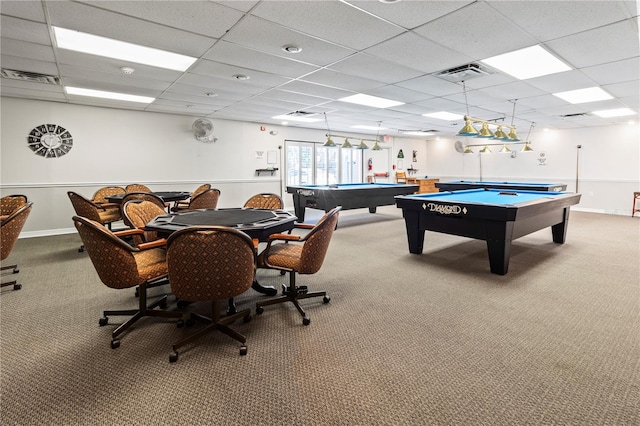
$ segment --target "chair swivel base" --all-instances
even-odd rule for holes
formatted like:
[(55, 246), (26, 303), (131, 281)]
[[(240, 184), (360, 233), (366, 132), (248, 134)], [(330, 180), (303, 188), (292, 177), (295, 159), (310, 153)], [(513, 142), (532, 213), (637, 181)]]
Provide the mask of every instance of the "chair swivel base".
[(156, 306), (164, 310), (167, 306), (167, 295), (163, 296), (162, 298), (147, 306), (146, 305), (146, 297), (140, 297), (140, 306), (138, 309), (124, 310), (108, 310), (103, 312), (103, 316), (99, 321), (99, 326), (104, 326), (108, 324), (108, 316), (131, 315), (133, 316), (116, 328), (112, 333), (111, 349), (116, 349), (121, 345), (118, 336), (133, 325), (137, 321), (144, 317), (181, 318), (183, 313), (179, 312), (155, 310)]
[[(22, 288), (22, 285), (16, 282), (18, 281), (14, 280), (12, 281), (11, 281), (0, 284), (0, 288), (2, 287), (13, 286), (13, 290), (18, 290)], [(19, 269), (18, 269), (17, 265), (8, 265), (0, 268), (0, 272), (1, 271), (12, 269), (12, 273), (14, 274), (19, 273)]]
[(256, 303), (256, 314), (262, 314), (264, 311), (264, 306), (272, 305), (287, 302), (291, 302), (299, 312), (303, 318), (303, 325), (309, 325), (311, 321), (310, 319), (300, 305), (298, 300), (322, 296), (325, 304), (330, 302), (330, 297), (326, 296), (326, 291), (308, 292), (307, 286), (288, 286), (290, 287), (283, 286), (283, 296), (268, 300)]
[[(186, 324), (191, 325), (194, 319), (200, 319), (210, 323), (209, 325), (186, 337), (173, 345), (169, 358), (170, 363), (177, 362), (179, 355), (178, 349), (195, 340), (201, 336), (211, 331), (217, 330), (240, 342), (240, 355), (247, 355), (246, 337), (227, 326), (242, 317), (245, 324), (251, 320), (250, 309), (245, 309), (221, 319), (219, 314), (218, 303), (214, 301), (213, 306), (213, 318), (211, 318), (192, 312)], [(180, 328), (183, 324), (179, 321), (178, 325)]]

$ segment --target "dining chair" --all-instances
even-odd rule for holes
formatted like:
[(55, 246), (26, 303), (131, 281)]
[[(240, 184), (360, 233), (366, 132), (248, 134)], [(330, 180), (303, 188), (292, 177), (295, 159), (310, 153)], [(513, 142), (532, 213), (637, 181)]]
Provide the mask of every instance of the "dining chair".
[(126, 185), (125, 190), (126, 193), (138, 192), (151, 193), (151, 189), (147, 186), (142, 184), (128, 184), (130, 185)]
[(128, 226), (131, 227), (131, 225), (128, 221), (128, 219), (124, 213), (124, 205), (128, 202), (134, 200), (142, 201), (142, 200), (151, 202), (155, 204), (164, 210), (165, 209), (169, 208), (170, 204), (165, 202), (162, 198), (157, 195), (153, 193), (141, 192), (132, 192), (126, 194), (123, 198), (120, 204), (120, 210), (121, 208), (123, 222)]
[(406, 172), (403, 172), (397, 171), (395, 175), (396, 181), (396, 183), (407, 183), (407, 179)]
[(97, 222), (90, 219), (74, 215), (73, 222), (82, 240), (100, 280), (109, 288), (120, 289), (139, 287), (139, 305), (137, 309), (117, 310), (105, 310), (99, 321), (100, 327), (108, 324), (110, 316), (132, 316), (112, 332), (111, 348), (115, 349), (120, 346), (120, 335), (143, 317), (181, 318), (183, 313), (154, 309), (158, 307), (162, 309), (167, 308), (167, 298), (166, 294), (147, 306), (147, 289), (149, 285), (167, 281), (167, 270), (165, 241), (161, 240), (142, 244), (134, 247), (122, 240), (119, 236), (133, 233), (139, 230), (130, 230), (114, 233)]
[(0, 216), (7, 216), (11, 214), (18, 209), (23, 206), (28, 202), (27, 196), (20, 194), (16, 194), (14, 195), (10, 195), (0, 198)]
[(210, 184), (201, 184), (191, 193), (190, 199), (177, 201), (171, 211), (187, 210), (190, 200), (201, 193), (212, 188)]
[(284, 209), (284, 203), (282, 199), (279, 195), (271, 193), (261, 193), (255, 195), (251, 197), (245, 202), (244, 207), (249, 208), (264, 209), (275, 210)]
[(184, 208), (177, 208), (175, 207), (170, 210), (175, 211), (192, 210), (201, 209), (213, 209), (217, 208), (218, 201), (220, 196), (220, 190), (212, 188), (191, 197), (188, 205)]
[[(90, 219), (97, 222), (111, 230), (112, 222), (116, 222), (122, 219), (120, 208), (119, 204), (110, 203), (98, 204), (73, 191), (68, 191), (67, 193), (76, 214), (76, 215)], [(84, 246), (82, 246), (78, 249), (79, 253), (84, 251)]]
[[(334, 231), (336, 227), (341, 206), (338, 206), (326, 213), (315, 225), (305, 224), (296, 224), (296, 228), (300, 228), (310, 230), (304, 237), (296, 234), (272, 234), (269, 238), (266, 248), (258, 256), (257, 264), (258, 268), (265, 268), (281, 270), (289, 273), (289, 287), (283, 285), (283, 296), (263, 301), (257, 302), (256, 307), (256, 314), (262, 314), (265, 306), (287, 302), (291, 302), (302, 316), (304, 325), (310, 325), (310, 319), (300, 305), (298, 300), (323, 296), (323, 303), (329, 303), (330, 299), (324, 291), (309, 292), (307, 286), (296, 286), (296, 274), (316, 274), (322, 266)], [(277, 241), (282, 241), (278, 244), (272, 244)]]
[(218, 226), (185, 228), (174, 233), (167, 239), (167, 259), (169, 279), (172, 292), (177, 298), (189, 302), (207, 301), (211, 303), (212, 314), (211, 318), (192, 312), (189, 320), (200, 319), (210, 323), (205, 327), (174, 344), (169, 358), (170, 362), (176, 362), (179, 356), (178, 349), (197, 339), (204, 334), (216, 330), (220, 331), (241, 343), (240, 354), (247, 355), (246, 336), (229, 327), (231, 323), (242, 317), (245, 323), (251, 320), (250, 309), (245, 309), (221, 318), (222, 302), (243, 293), (251, 287), (254, 279), (256, 267), (256, 252), (251, 238), (246, 234), (233, 228)]
[(110, 186), (108, 187), (104, 187), (97, 190), (94, 194), (91, 200), (93, 202), (96, 204), (114, 204), (107, 201), (106, 197), (113, 195), (125, 194), (126, 192), (124, 188), (116, 186)]
[[(29, 202), (14, 211), (5, 218), (0, 219), (0, 260), (3, 261), (9, 256), (18, 239), (22, 229), (32, 209), (33, 203)], [(0, 267), (0, 271), (10, 270), (15, 274), (20, 272), (16, 263), (11, 265), (4, 265)], [(4, 287), (12, 285), (14, 290), (19, 290), (22, 286), (15, 280), (1, 283), (0, 287)]]

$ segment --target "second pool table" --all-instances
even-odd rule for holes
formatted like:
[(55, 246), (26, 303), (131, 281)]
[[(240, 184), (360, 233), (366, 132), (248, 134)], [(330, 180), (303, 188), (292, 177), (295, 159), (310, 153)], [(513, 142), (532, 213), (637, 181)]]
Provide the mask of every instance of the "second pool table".
[(420, 187), (416, 184), (370, 183), (352, 183), (348, 184), (326, 185), (311, 185), (287, 186), (287, 192), (293, 194), (294, 210), (299, 222), (303, 222), (305, 218), (305, 208), (321, 209), (327, 212), (337, 206), (342, 206), (343, 210), (363, 208), (368, 208), (370, 213), (375, 213), (377, 206), (391, 205), (395, 204), (394, 196), (416, 193)]
[(565, 191), (567, 187), (567, 184), (557, 183), (534, 183), (520, 182), (498, 181), (473, 181), (459, 180), (461, 181), (438, 182), (434, 184), (441, 192), (473, 189), (492, 188), (506, 190), (525, 190), (532, 191), (555, 192)]

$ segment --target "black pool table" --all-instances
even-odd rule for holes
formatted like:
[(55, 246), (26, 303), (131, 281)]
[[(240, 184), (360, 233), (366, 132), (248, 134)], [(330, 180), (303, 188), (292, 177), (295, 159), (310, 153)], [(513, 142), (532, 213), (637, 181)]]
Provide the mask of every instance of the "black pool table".
[(567, 192), (515, 191), (504, 191), (493, 189), (475, 189), (450, 192), (396, 196), (397, 207), (402, 209), (406, 227), (409, 251), (415, 254), (421, 254), (423, 250), (424, 238), (426, 230), (478, 239), (486, 241), (491, 273), (505, 275), (508, 271), (511, 241), (550, 226), (554, 243), (565, 243), (569, 215), (571, 206), (579, 203), (581, 195)]
[(461, 181), (439, 182), (435, 183), (436, 188), (438, 188), (440, 192), (449, 191), (453, 191), (471, 189), (477, 189), (490, 188), (506, 190), (519, 190), (532, 191), (555, 192), (561, 192), (566, 190), (567, 186), (566, 184), (556, 183), (531, 183), (523, 182), (493, 181), (471, 181), (459, 180)]
[(370, 183), (351, 183), (349, 184), (325, 185), (311, 185), (287, 186), (287, 192), (293, 194), (294, 210), (299, 222), (303, 222), (305, 217), (305, 208), (321, 209), (327, 212), (339, 205), (344, 210), (363, 208), (368, 208), (370, 213), (375, 213), (377, 206), (391, 205), (395, 203), (394, 196), (410, 194), (418, 191), (420, 185), (414, 184)]

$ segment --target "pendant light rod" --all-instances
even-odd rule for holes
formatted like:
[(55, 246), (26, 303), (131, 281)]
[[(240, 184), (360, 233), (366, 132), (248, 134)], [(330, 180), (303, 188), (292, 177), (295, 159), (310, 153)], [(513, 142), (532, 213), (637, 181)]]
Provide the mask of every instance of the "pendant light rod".
[(346, 138), (374, 142), (379, 142), (378, 139), (372, 139), (362, 138), (355, 136), (349, 136), (334, 134), (330, 134), (328, 133), (324, 135), (328, 137), (330, 137), (329, 136), (337, 138), (339, 138), (348, 139)]
[(489, 125), (500, 126), (505, 127), (511, 129), (515, 129), (516, 127), (517, 126), (498, 123), (494, 122), (472, 117), (465, 115), (464, 118), (465, 121), (470, 121), (476, 123), (480, 123)]

